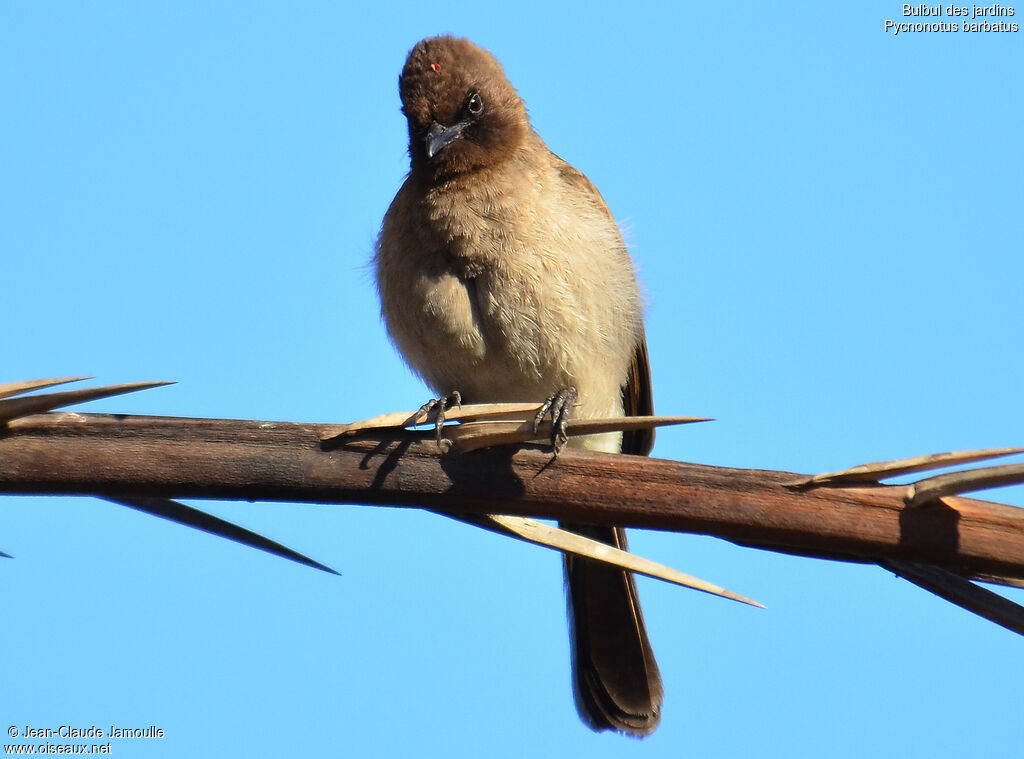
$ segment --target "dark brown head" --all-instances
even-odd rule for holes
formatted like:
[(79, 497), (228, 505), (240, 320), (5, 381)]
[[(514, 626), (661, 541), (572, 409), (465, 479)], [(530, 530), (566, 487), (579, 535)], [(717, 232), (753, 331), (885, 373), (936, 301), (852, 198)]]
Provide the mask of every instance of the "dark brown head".
[(525, 108), (494, 56), (465, 39), (443, 36), (421, 40), (410, 52), (399, 80), (399, 88), (410, 136), (410, 158), (414, 172), (422, 171), (435, 178), (447, 178), (499, 164), (508, 158), (522, 143), (529, 130)]

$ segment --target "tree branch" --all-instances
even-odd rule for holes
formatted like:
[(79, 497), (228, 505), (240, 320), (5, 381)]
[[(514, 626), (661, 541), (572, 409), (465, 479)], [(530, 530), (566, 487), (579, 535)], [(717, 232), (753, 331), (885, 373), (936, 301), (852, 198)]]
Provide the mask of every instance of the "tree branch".
[(0, 434), (0, 493), (146, 496), (413, 506), (451, 512), (498, 513), (712, 535), (747, 546), (813, 557), (872, 563), (891, 559), (935, 564), (961, 576), (1024, 580), (1024, 509), (955, 496), (911, 509), (905, 505), (906, 487), (877, 485), (788, 487), (798, 476), (792, 473), (724, 468), (629, 456), (565, 450), (557, 459), (537, 448), (497, 448), (442, 456), (430, 435), (399, 431), (373, 431), (327, 446), (320, 441), (331, 428), (325, 425), (228, 420), (52, 413), (11, 420)]

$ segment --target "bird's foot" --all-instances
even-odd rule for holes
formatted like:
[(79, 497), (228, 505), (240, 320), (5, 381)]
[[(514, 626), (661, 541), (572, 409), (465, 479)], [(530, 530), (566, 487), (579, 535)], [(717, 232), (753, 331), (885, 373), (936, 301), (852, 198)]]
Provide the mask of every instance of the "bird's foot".
[(557, 456), (568, 440), (567, 425), (578, 397), (576, 388), (571, 386), (560, 389), (547, 399), (539, 408), (534, 418), (533, 429), (536, 434), (544, 417), (550, 414), (552, 422), (551, 441), (555, 457)]
[(453, 390), (448, 395), (429, 401), (421, 406), (417, 413), (415, 418), (423, 417), (425, 421), (430, 419), (431, 415), (435, 415), (436, 440), (438, 447), (447, 450), (446, 442), (442, 436), (442, 430), (445, 420), (445, 412), (454, 407), (461, 407), (461, 395), (458, 390)]

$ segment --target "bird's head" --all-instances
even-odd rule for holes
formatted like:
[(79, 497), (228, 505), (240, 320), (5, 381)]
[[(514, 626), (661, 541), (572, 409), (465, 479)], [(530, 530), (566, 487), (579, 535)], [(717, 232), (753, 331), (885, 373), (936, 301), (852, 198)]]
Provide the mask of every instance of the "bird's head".
[(443, 36), (421, 40), (410, 52), (399, 80), (399, 88), (410, 137), (410, 159), (414, 171), (424, 171), (437, 178), (446, 178), (499, 164), (510, 157), (529, 131), (527, 115), (522, 101), (506, 78), (503, 69), (491, 54), (465, 39)]

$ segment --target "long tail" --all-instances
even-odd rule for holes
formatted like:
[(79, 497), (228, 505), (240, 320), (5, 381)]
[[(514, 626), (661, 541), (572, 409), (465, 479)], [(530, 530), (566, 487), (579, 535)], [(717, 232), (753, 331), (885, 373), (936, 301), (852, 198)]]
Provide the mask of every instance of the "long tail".
[[(577, 708), (582, 719), (595, 730), (612, 729), (639, 737), (650, 734), (658, 725), (663, 692), (661, 678), (647, 635), (632, 574), (591, 561), (566, 556), (565, 566), (572, 651), (574, 690)], [(623, 529), (580, 525), (561, 525), (565, 528), (625, 550), (626, 541)]]

